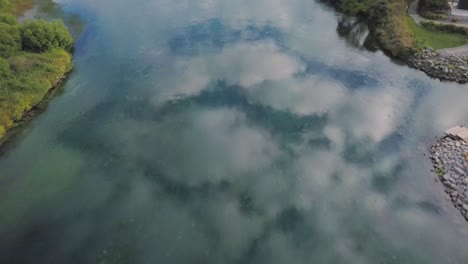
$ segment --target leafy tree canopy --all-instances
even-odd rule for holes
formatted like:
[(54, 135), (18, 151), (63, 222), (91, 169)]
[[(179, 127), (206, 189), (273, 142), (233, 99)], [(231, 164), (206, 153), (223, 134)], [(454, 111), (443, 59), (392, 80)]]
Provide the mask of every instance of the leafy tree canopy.
[(32, 51), (36, 52), (40, 52), (49, 51), (55, 49), (65, 49), (69, 47), (72, 43), (73, 39), (68, 30), (62, 21), (55, 21), (49, 22), (42, 20), (36, 20), (32, 21), (29, 21), (24, 24), (22, 28), (22, 35), (23, 49)]
[(21, 32), (19, 24), (17, 22), (15, 17), (9, 14), (4, 13), (0, 13), (0, 56), (5, 58), (13, 54), (21, 49)]

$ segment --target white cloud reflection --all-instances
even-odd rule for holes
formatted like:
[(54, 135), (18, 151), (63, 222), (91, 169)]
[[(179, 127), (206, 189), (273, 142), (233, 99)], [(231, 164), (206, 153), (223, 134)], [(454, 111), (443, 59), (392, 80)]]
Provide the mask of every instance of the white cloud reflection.
[[(220, 1), (209, 0), (199, 1), (96, 1), (86, 0), (80, 2), (95, 12), (108, 40), (109, 52), (121, 56), (135, 56), (143, 64), (154, 66), (145, 75), (125, 84), (128, 91), (150, 98), (152, 105), (142, 99), (142, 108), (158, 113), (162, 107), (199, 95), (214, 82), (222, 80), (238, 88), (248, 102), (268, 110), (267, 117), (252, 117), (242, 104), (228, 107), (198, 105), (171, 111), (158, 118), (130, 114), (118, 107), (91, 124), (88, 133), (97, 134), (88, 144), (100, 146), (95, 150), (83, 150), (83, 158), (90, 166), (77, 172), (89, 181), (80, 186), (82, 193), (92, 191), (98, 198), (90, 195), (80, 199), (79, 214), (54, 211), (63, 218), (62, 226), (77, 229), (48, 243), (72, 255), (82, 252), (82, 245), (90, 241), (116, 255), (126, 251), (116, 247), (109, 234), (117, 234), (139, 263), (241, 263), (244, 259), (262, 263), (376, 263), (380, 261), (402, 263), (448, 263), (447, 256), (453, 256), (454, 263), (468, 257), (460, 241), (466, 239), (449, 225), (445, 214), (439, 215), (416, 206), (417, 201), (435, 200), (436, 207), (442, 203), (428, 186), (432, 179), (423, 169), (412, 175), (407, 165), (420, 166), (419, 160), (405, 157), (399, 148), (409, 136), (395, 142), (395, 150), (380, 150), (383, 142), (404, 126), (418, 139), (443, 127), (468, 119), (466, 87), (441, 84), (424, 79), (420, 88), (412, 82), (414, 72), (391, 63), (382, 55), (355, 51), (338, 40), (335, 31), (335, 16), (313, 3), (298, 0)], [(189, 54), (170, 53), (167, 42), (195, 23), (202, 23), (213, 18), (220, 19), (227, 27), (242, 30), (247, 25), (270, 25), (285, 33), (285, 40), (264, 39), (253, 41), (240, 40), (226, 45)], [(116, 168), (107, 168), (95, 155), (120, 157)], [(300, 117), (323, 117), (315, 131), (310, 131)], [(410, 182), (409, 178), (424, 182), (408, 194), (399, 187)], [(311, 134), (332, 142), (326, 147), (306, 142)], [(368, 160), (346, 156), (355, 144)], [(324, 69), (309, 70), (306, 64), (317, 59)], [(326, 71), (341, 70), (349, 77), (340, 80)], [(275, 111), (287, 116), (287, 120), (275, 119), (268, 124)], [(128, 219), (133, 221), (127, 234), (121, 230)], [(358, 78), (365, 79), (358, 88), (350, 84)], [(377, 176), (383, 183), (382, 191), (374, 186)], [(429, 95), (419, 96), (416, 89), (428, 90)], [(247, 200), (249, 209), (242, 208), (242, 199)], [(116, 56), (108, 64), (118, 63), (120, 57)], [(294, 136), (291, 127), (300, 131)], [(179, 95), (181, 100), (168, 101)]]

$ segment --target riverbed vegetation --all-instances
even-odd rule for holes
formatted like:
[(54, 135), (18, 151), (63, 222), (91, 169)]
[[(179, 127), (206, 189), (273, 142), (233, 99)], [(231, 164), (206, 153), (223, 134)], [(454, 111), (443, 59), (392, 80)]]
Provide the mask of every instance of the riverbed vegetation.
[(64, 24), (59, 21), (46, 22), (41, 20), (35, 21), (30, 21), (20, 25), (14, 15), (18, 9), (17, 3), (25, 4), (26, 0), (0, 0), (0, 139), (4, 136), (7, 130), (12, 127), (29, 111), (41, 101), (51, 88), (56, 86), (64, 76), (72, 67), (72, 57), (68, 51), (72, 44), (73, 40)]

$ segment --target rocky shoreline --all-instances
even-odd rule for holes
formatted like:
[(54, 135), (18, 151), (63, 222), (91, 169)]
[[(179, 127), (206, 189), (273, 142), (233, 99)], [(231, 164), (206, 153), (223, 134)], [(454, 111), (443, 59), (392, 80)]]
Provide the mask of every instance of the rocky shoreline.
[(436, 78), (443, 80), (457, 82), (463, 84), (468, 82), (468, 56), (452, 56), (454, 55), (443, 56), (436, 52), (430, 48), (425, 48), (420, 52), (415, 54), (409, 59), (408, 64), (413, 67), (422, 71), (423, 71), (430, 76)]
[(437, 140), (431, 147), (430, 152), (434, 170), (439, 177), (440, 181), (444, 186), (446, 199), (450, 200), (453, 204), (461, 213), (468, 222), (468, 144), (462, 140), (453, 139), (449, 137), (445, 137)]

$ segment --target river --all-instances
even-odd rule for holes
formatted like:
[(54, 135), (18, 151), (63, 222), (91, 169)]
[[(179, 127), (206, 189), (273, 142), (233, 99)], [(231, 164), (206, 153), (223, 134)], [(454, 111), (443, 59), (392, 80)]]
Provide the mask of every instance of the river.
[(373, 46), (365, 27), (312, 0), (133, 0), (64, 0), (59, 2), (66, 12), (80, 14), (86, 25), (76, 44), (74, 70), (64, 86), (43, 112), (25, 126), (0, 151), (0, 263), (100, 263), (356, 263), (360, 264), (391, 263), (467, 263), (468, 223), (443, 195), (443, 189), (430, 171), (431, 165), (424, 153), (441, 131), (468, 121), (468, 86), (441, 82), (391, 60)]

